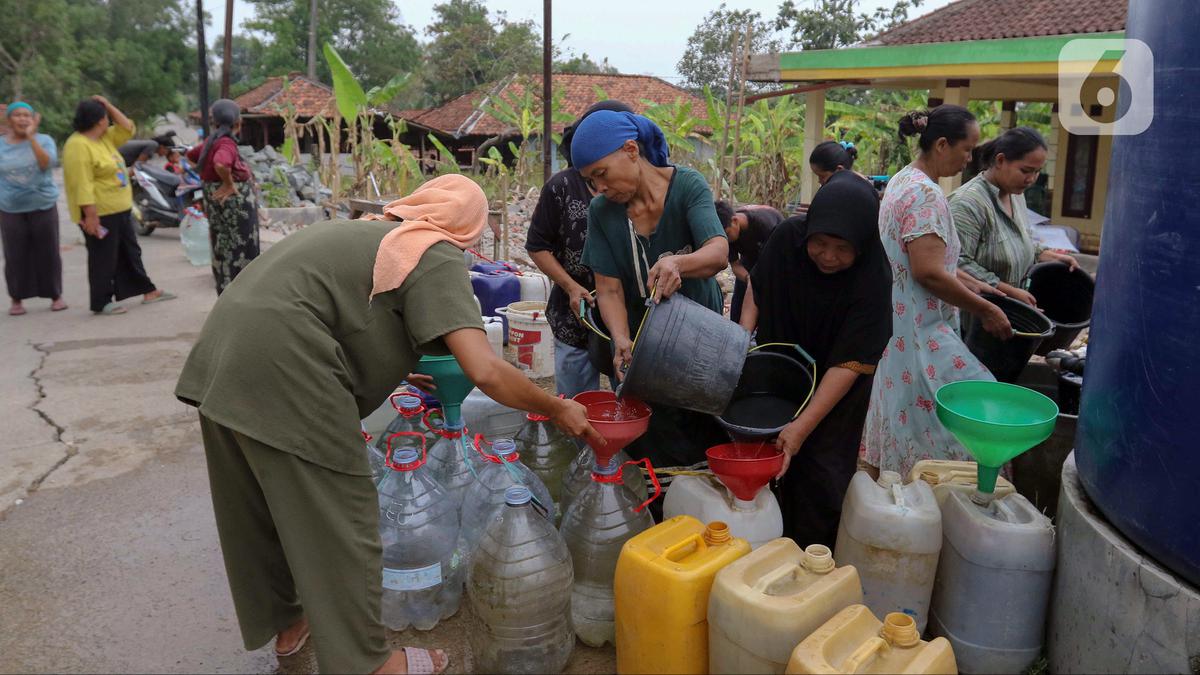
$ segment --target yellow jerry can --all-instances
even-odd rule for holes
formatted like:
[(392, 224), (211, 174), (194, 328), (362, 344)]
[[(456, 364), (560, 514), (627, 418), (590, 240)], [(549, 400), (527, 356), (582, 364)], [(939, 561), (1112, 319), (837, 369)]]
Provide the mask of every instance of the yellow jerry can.
[(832, 674), (849, 673), (890, 674), (934, 674), (957, 675), (957, 666), (951, 645), (944, 637), (922, 642), (913, 617), (899, 612), (889, 613), (881, 623), (865, 605), (852, 605), (839, 613), (795, 648), (786, 670), (786, 674)]
[(708, 612), (710, 674), (717, 675), (783, 673), (795, 646), (847, 606), (863, 603), (863, 591), (857, 570), (852, 566), (836, 567), (829, 547), (815, 544), (802, 549), (791, 539), (784, 537), (769, 542), (721, 570), (716, 576), (710, 598)]
[(614, 582), (617, 672), (622, 674), (643, 673), (707, 674), (709, 664), (707, 615), (710, 592), (714, 578), (721, 569), (750, 552), (751, 548), (746, 540), (732, 537), (725, 523), (715, 521), (706, 525), (691, 516), (684, 515), (668, 519), (628, 540), (623, 547), (617, 565)]

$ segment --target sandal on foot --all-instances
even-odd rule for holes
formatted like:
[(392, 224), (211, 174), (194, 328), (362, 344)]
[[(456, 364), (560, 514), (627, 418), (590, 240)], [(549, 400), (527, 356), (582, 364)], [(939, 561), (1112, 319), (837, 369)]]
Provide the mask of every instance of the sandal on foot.
[(11, 316), (18, 316), (26, 314), (27, 310), (22, 306), (10, 306), (8, 313)]
[(102, 310), (92, 312), (98, 315), (117, 315), (126, 314), (128, 310), (115, 302), (110, 302), (103, 307)]
[[(449, 656), (442, 650), (431, 650), (414, 647), (403, 647), (407, 662), (407, 672), (411, 675), (437, 675), (445, 671), (449, 664)], [(434, 652), (440, 652), (443, 660), (441, 670), (435, 670), (433, 656)]]
[(51, 306), (51, 311), (57, 312), (58, 311), (62, 311), (67, 309), (70, 307), (60, 299), (54, 301)]
[(302, 650), (310, 636), (310, 631), (306, 629), (297, 641), (293, 648), (286, 652), (282, 652), (276, 649), (275, 653), (277, 657), (287, 657), (295, 655)]
[(168, 291), (162, 291), (159, 295), (151, 299), (143, 299), (140, 304), (150, 304), (175, 299), (179, 297)]

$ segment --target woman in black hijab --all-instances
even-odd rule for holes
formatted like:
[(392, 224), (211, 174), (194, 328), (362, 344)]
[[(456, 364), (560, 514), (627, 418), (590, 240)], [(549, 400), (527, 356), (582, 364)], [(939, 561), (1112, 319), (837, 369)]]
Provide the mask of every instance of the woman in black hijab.
[(816, 193), (805, 220), (795, 216), (782, 222), (770, 237), (752, 274), (740, 324), (748, 330), (758, 329), (757, 343), (797, 343), (816, 359), (817, 390), (804, 411), (783, 430), (775, 443), (786, 453), (780, 488), (785, 533), (802, 546), (815, 543), (834, 546), (842, 502), (855, 468), (875, 367), (893, 331), (890, 307), (891, 271), (877, 231), (879, 199), (869, 184), (850, 172), (837, 172)]

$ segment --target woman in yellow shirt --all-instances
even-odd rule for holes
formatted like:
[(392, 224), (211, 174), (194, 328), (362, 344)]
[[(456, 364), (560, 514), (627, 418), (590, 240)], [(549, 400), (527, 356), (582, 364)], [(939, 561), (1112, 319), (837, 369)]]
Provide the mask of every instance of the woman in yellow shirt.
[(173, 299), (174, 295), (156, 288), (144, 269), (140, 248), (130, 216), (132, 201), (129, 173), (117, 148), (133, 136), (135, 124), (101, 95), (78, 103), (73, 123), (75, 131), (64, 144), (62, 160), (65, 188), (70, 215), (83, 231), (88, 255), (88, 271), (91, 310), (98, 314), (124, 314), (127, 310), (116, 303), (136, 295), (143, 295), (143, 304)]

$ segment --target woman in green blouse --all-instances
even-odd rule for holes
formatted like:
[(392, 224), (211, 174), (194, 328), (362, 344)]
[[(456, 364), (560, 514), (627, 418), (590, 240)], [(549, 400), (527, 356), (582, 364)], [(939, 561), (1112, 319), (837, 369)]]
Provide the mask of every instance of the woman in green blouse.
[(1036, 307), (1036, 298), (1019, 287), (1029, 269), (1037, 261), (1063, 261), (1075, 269), (1077, 262), (1073, 257), (1035, 245), (1026, 219), (1025, 190), (1034, 184), (1047, 158), (1047, 144), (1038, 132), (1028, 127), (1017, 127), (978, 147), (975, 152), (986, 168), (949, 197), (951, 212), (962, 246), (958, 264), (961, 271), (1004, 294)]
[[(723, 308), (723, 296), (714, 276), (728, 265), (728, 243), (714, 205), (712, 195), (702, 175), (692, 169), (670, 165), (663, 132), (649, 119), (629, 112), (599, 111), (587, 117), (575, 131), (571, 149), (573, 163), (598, 194), (589, 206), (588, 232), (582, 260), (595, 274), (598, 306), (612, 336), (615, 372), (620, 379), (632, 356), (632, 340), (648, 299), (654, 302), (678, 292), (720, 314)], [(639, 456), (648, 456), (654, 463), (689, 464), (703, 460), (705, 450), (723, 437), (712, 417), (655, 405), (650, 431), (630, 451)]]

